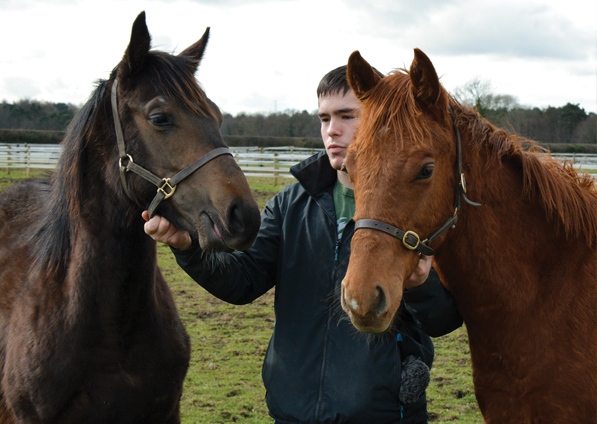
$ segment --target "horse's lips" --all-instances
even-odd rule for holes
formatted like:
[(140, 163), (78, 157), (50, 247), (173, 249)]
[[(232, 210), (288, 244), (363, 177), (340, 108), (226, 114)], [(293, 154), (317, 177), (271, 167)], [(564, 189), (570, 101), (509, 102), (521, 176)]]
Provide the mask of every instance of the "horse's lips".
[(225, 242), (221, 233), (217, 225), (207, 212), (200, 213), (197, 229), (200, 245), (203, 250), (208, 251), (221, 251), (230, 252), (234, 249), (229, 248)]
[(219, 238), (223, 241), (223, 238), (216, 224), (214, 222), (213, 229), (214, 231)]

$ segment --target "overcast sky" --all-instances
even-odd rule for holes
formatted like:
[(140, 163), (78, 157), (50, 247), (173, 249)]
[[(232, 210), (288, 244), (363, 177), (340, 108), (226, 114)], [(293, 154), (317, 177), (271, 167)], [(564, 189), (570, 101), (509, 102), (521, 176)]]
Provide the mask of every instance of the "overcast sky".
[(207, 26), (211, 26), (211, 38), (197, 76), (208, 95), (225, 112), (279, 112), (289, 109), (313, 111), (317, 109), (316, 86), (326, 72), (346, 63), (351, 52), (358, 49), (365, 59), (385, 74), (399, 67), (410, 67), (415, 46), (422, 49), (431, 59), (445, 88), (451, 91), (475, 77), (490, 81), (495, 94), (512, 94), (523, 105), (541, 107), (578, 104), (588, 112), (597, 112), (597, 1), (593, 0), (379, 0), (124, 0), (0, 0), (0, 100), (11, 102), (25, 99), (82, 104), (87, 100), (97, 80), (107, 78), (111, 69), (120, 61), (128, 43), (133, 20), (145, 9), (153, 48), (177, 53), (200, 38)]

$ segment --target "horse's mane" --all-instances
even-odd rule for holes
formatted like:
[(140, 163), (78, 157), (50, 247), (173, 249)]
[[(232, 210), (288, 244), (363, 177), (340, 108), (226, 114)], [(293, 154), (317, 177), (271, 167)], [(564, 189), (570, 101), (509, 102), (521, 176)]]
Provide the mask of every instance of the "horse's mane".
[[(557, 229), (561, 226), (567, 237), (577, 238), (585, 236), (591, 246), (597, 243), (597, 190), (595, 186), (595, 179), (587, 174), (579, 174), (569, 162), (562, 165), (534, 142), (499, 129), (481, 117), (472, 109), (459, 103), (448, 95), (449, 102), (456, 114), (458, 126), (462, 132), (470, 134), (470, 144), (478, 149), (487, 148), (496, 161), (517, 161), (523, 170), (523, 192), (530, 200), (539, 202)], [(423, 112), (413, 93), (412, 85), (407, 70), (399, 69), (383, 79), (361, 100), (373, 102), (377, 107), (366, 109), (359, 124), (358, 134), (381, 134), (388, 130), (397, 135), (407, 135), (409, 143), (422, 147), (431, 137), (430, 129), (424, 125), (424, 120), (419, 118)], [(378, 144), (374, 136), (364, 140), (358, 151), (374, 149)], [(452, 126), (450, 114), (445, 113), (446, 125)], [(394, 141), (400, 145), (405, 141), (405, 136)], [(530, 143), (531, 149), (523, 149), (523, 143)]]
[(470, 144), (477, 149), (487, 148), (496, 161), (509, 161), (519, 164), (522, 169), (523, 193), (528, 198), (539, 202), (545, 211), (548, 219), (562, 227), (567, 237), (576, 238), (585, 237), (591, 247), (597, 241), (597, 191), (595, 178), (586, 173), (582, 174), (576, 171), (570, 162), (563, 163), (552, 158), (548, 150), (539, 146), (536, 142), (517, 135), (511, 135), (482, 118), (478, 113), (469, 107), (461, 105), (452, 99), (451, 104), (456, 112), (458, 126), (470, 134)]
[(103, 80), (98, 82), (96, 88), (89, 99), (74, 117), (67, 128), (63, 143), (63, 151), (50, 181), (50, 190), (48, 202), (38, 224), (38, 229), (35, 235), (36, 265), (45, 267), (48, 272), (63, 274), (64, 270), (65, 259), (70, 257), (71, 243), (71, 234), (74, 230), (72, 217), (79, 214), (81, 197), (83, 176), (86, 166), (85, 162), (86, 158), (83, 152), (89, 140), (99, 113), (103, 110), (106, 115), (110, 110), (106, 110), (105, 93), (108, 81)]
[[(89, 170), (87, 150), (90, 143), (104, 143), (103, 151), (108, 152), (116, 149), (116, 141), (111, 121), (111, 105), (106, 92), (110, 81), (116, 78), (118, 66), (112, 72), (109, 80), (99, 80), (90, 98), (75, 116), (69, 125), (62, 143), (63, 151), (50, 183), (50, 197), (44, 213), (38, 224), (35, 243), (37, 265), (45, 267), (47, 272), (63, 275), (67, 261), (71, 253), (71, 240), (82, 211), (84, 177)], [(160, 88), (162, 93), (179, 101), (194, 114), (215, 116), (219, 112), (214, 104), (210, 102), (194, 76), (196, 63), (184, 56), (175, 56), (159, 51), (154, 51), (147, 54), (142, 71), (151, 86)], [(97, 121), (109, 123), (105, 125), (97, 125)], [(98, 156), (93, 160), (102, 160)]]

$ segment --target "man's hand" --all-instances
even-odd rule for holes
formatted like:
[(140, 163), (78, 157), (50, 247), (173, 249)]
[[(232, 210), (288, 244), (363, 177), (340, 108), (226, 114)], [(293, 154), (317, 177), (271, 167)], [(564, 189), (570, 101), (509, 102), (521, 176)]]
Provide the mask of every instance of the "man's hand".
[(413, 289), (423, 284), (427, 280), (432, 264), (432, 256), (421, 256), (418, 265), (413, 273), (406, 282), (405, 289)]
[(191, 237), (188, 232), (178, 229), (166, 219), (157, 215), (150, 219), (147, 210), (142, 213), (143, 220), (147, 221), (144, 225), (144, 231), (156, 241), (164, 243), (176, 249), (185, 250), (191, 247)]

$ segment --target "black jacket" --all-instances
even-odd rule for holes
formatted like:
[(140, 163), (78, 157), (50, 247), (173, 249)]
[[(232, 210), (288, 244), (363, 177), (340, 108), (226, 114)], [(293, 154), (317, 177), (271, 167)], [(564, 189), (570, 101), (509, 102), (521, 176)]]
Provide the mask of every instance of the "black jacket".
[[(262, 372), (270, 414), (278, 423), (329, 423), (378, 424), (426, 422), (425, 395), (402, 411), (398, 399), (402, 358), (401, 349), (408, 354), (419, 352), (430, 366), (433, 356), (431, 340), (419, 328), (407, 311), (401, 312), (404, 337), (402, 342), (397, 342), (396, 333), (379, 336), (357, 332), (342, 310), (338, 296), (340, 284), (347, 269), (354, 226), (352, 221), (347, 225), (340, 243), (336, 241), (336, 222), (332, 191), (337, 175), (330, 165), (326, 153), (320, 153), (293, 167), (292, 171), (300, 183), (290, 184), (268, 202), (262, 214), (261, 228), (254, 244), (247, 252), (226, 254), (217, 269), (210, 268), (211, 261), (203, 261), (197, 247), (184, 251), (175, 251), (178, 263), (193, 279), (218, 298), (234, 304), (249, 303), (275, 286), (275, 326), (265, 358)], [(413, 304), (408, 307), (433, 335), (445, 334), (461, 325), (462, 321), (453, 301), (433, 272), (427, 282), (419, 289), (405, 294), (406, 302), (412, 296)], [(437, 320), (418, 317), (433, 312)]]

